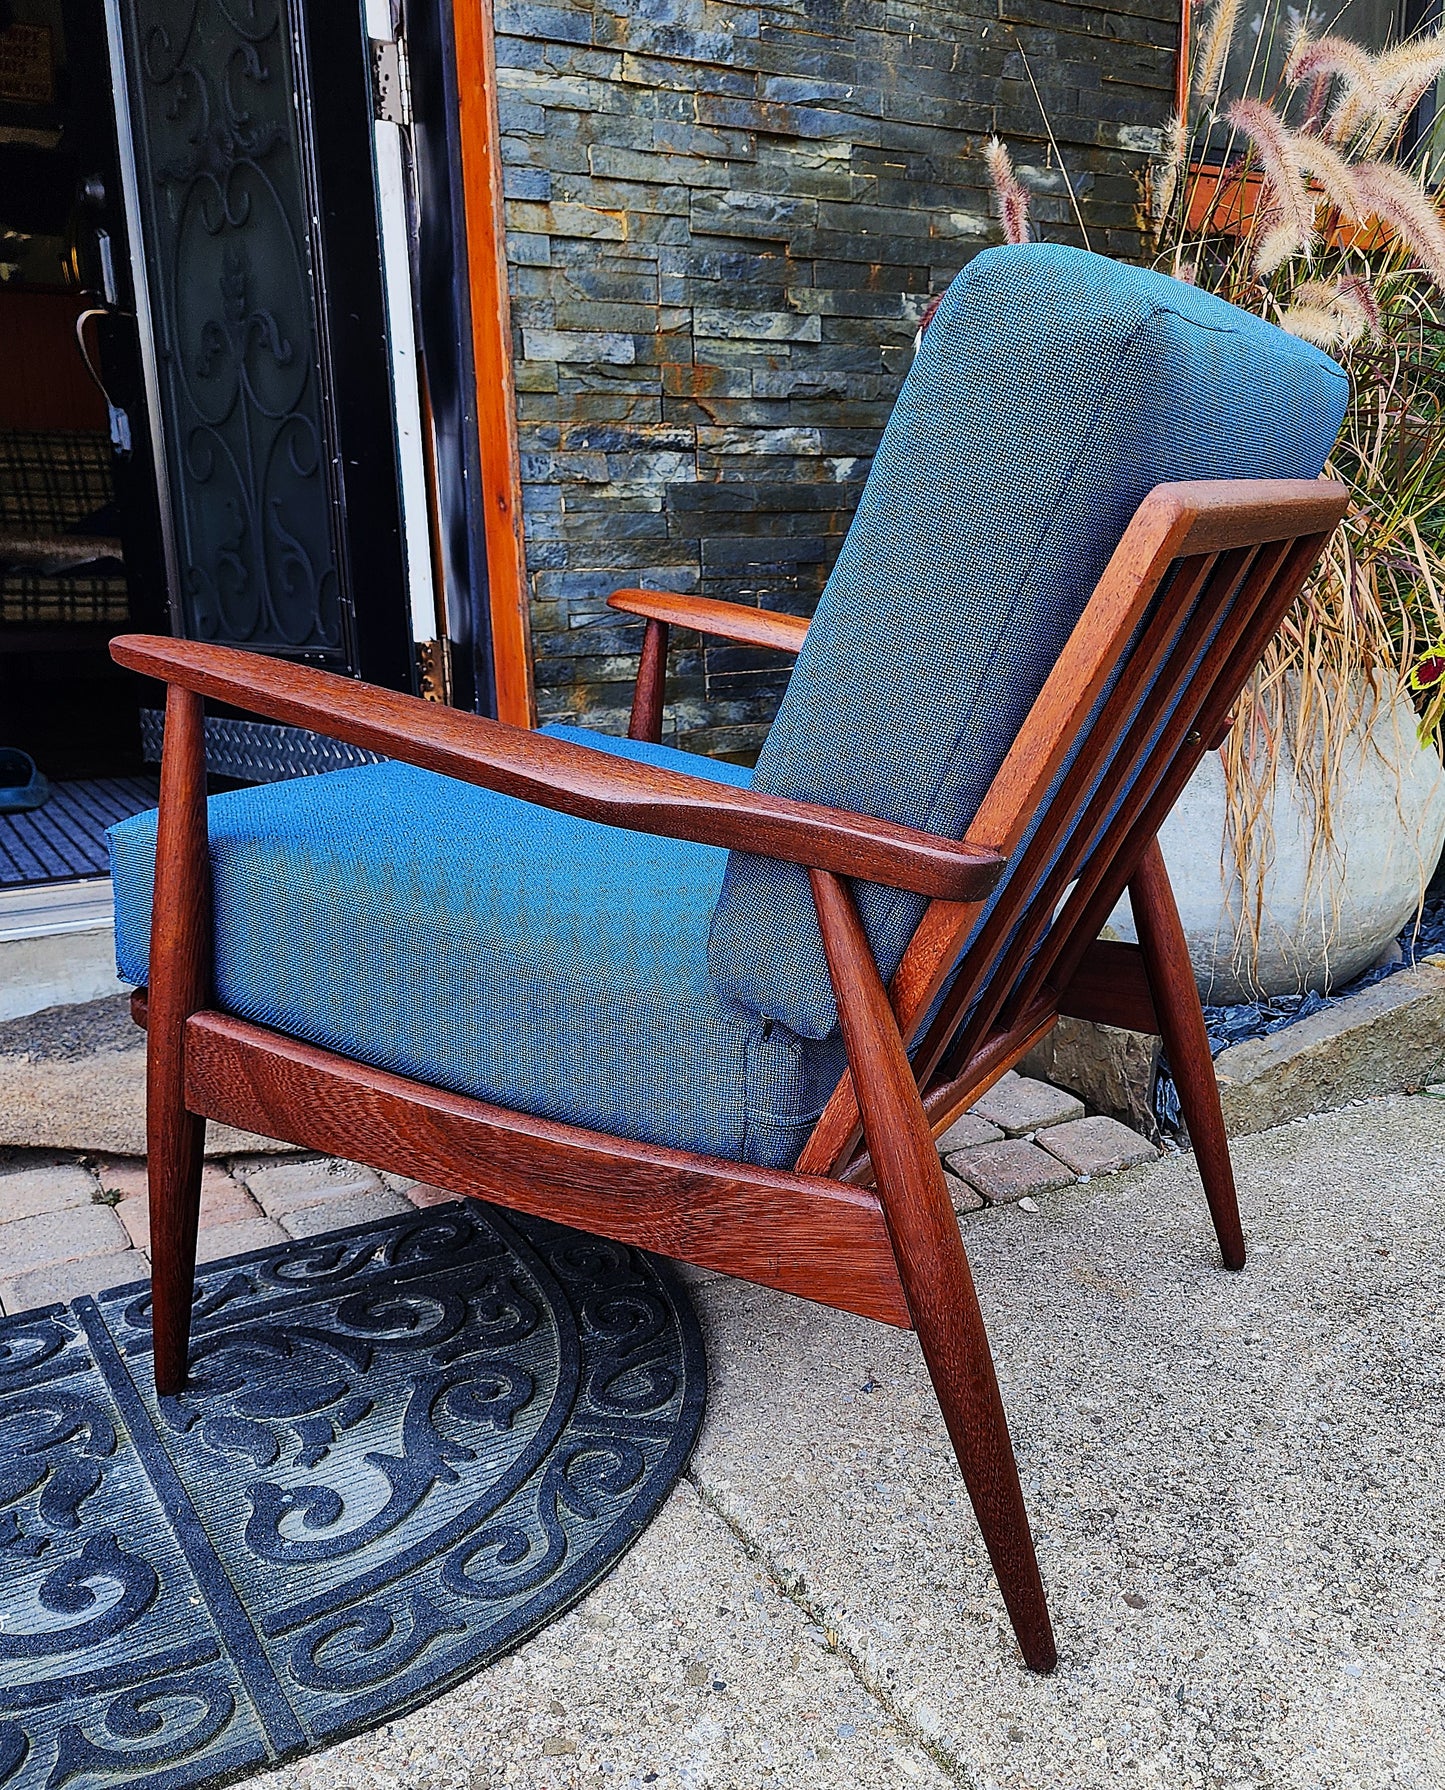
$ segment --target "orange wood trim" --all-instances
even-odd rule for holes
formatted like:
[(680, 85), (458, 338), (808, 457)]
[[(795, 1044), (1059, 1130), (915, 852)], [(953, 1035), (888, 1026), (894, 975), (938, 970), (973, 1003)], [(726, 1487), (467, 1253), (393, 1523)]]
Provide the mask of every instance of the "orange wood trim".
[(458, 77), (462, 175), (485, 526), (492, 655), (498, 719), (521, 726), (537, 725), (532, 660), (514, 379), (495, 62), (492, 0), (461, 0), (452, 13)]
[[(1251, 233), (1262, 204), (1263, 176), (1256, 171), (1244, 171), (1209, 162), (1195, 161), (1190, 163), (1185, 228), (1190, 233), (1209, 231), (1243, 238)], [(1336, 249), (1351, 248), (1370, 250), (1387, 246), (1394, 236), (1387, 225), (1377, 221), (1353, 227), (1336, 221), (1328, 234), (1328, 246)]]
[(1192, 0), (1181, 0), (1178, 45), (1175, 74), (1175, 112), (1180, 119), (1187, 119), (1188, 109), (1191, 57), (1192, 53), (1191, 24)]
[(910, 1319), (880, 1203), (872, 1193), (835, 1182), (638, 1143), (494, 1106), (379, 1070), (216, 1011), (192, 1016), (185, 1031), (185, 1089), (189, 1110), (334, 1154), (359, 1154), (376, 1167), (421, 1177), (435, 1185), (775, 1287), (906, 1329)]

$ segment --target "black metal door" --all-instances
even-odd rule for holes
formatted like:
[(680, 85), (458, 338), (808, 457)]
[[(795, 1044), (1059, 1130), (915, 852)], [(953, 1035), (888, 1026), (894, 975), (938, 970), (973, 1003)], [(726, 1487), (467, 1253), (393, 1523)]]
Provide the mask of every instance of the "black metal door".
[(372, 151), (372, 90), (369, 46), (357, 0), (107, 0), (131, 225), (145, 275), (138, 304), (163, 512), (172, 625), (176, 634), (278, 654), (401, 689), (412, 687), (412, 653)]

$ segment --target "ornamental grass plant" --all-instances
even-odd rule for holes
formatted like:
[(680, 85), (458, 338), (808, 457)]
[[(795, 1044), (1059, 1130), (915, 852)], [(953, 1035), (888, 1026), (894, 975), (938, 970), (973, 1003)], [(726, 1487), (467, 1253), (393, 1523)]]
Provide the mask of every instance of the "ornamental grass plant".
[[(1187, 112), (1170, 120), (1162, 157), (1147, 170), (1143, 211), (1148, 248), (1159, 269), (1214, 292), (1327, 350), (1348, 369), (1353, 390), (1346, 421), (1326, 472), (1348, 484), (1353, 500), (1320, 565), (1247, 688), (1223, 750), (1229, 835), (1225, 845), (1241, 884), (1240, 958), (1257, 954), (1274, 849), (1269, 816), (1282, 775), (1293, 779), (1311, 826), (1310, 873), (1330, 884), (1346, 843), (1336, 838), (1334, 796), (1353, 745), (1383, 712), (1412, 721), (1421, 742), (1440, 752), (1445, 733), (1445, 241), (1438, 177), (1445, 173), (1445, 132), (1419, 119), (1445, 73), (1445, 31), (1411, 37), (1375, 55), (1341, 35), (1310, 33), (1297, 8), (1277, 3), (1245, 21), (1238, 0), (1216, 0), (1194, 29)], [(1028, 239), (1028, 196), (996, 138), (985, 152), (1007, 239)], [(1433, 867), (1421, 860), (1421, 893)]]

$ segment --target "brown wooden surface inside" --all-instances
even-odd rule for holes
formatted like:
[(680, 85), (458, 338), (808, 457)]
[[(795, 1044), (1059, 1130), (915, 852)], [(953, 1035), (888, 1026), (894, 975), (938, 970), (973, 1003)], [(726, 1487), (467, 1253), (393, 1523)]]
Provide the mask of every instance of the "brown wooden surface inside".
[(107, 412), (104, 398), (87, 371), (76, 339), (76, 321), (86, 302), (78, 291), (0, 286), (0, 426), (5, 431), (107, 431)]
[(280, 660), (219, 646), (127, 634), (110, 643), (113, 658), (131, 669), (291, 725), (303, 726), (379, 753), (587, 820), (756, 853), (928, 894), (982, 894), (993, 886), (1002, 866), (989, 851), (885, 822), (622, 759), (617, 756)]
[(498, 719), (527, 728), (536, 724), (514, 381), (491, 0), (459, 0), (451, 10), (457, 69), (460, 147), (488, 585), (488, 604)]
[(239, 1127), (412, 1176), (438, 1185), (905, 1327), (910, 1323), (879, 1204), (874, 1195), (842, 1184), (664, 1149), (521, 1114), (427, 1086), (214, 1011), (192, 1017), (185, 1034), (186, 1096), (191, 1110)]

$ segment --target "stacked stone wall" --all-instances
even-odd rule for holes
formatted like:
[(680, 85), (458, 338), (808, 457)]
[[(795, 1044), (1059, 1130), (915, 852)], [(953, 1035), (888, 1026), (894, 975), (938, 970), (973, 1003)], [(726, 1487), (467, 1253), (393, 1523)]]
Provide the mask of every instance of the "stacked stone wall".
[[(496, 16), (509, 258), (536, 671), (541, 715), (622, 730), (641, 630), (604, 608), (609, 590), (639, 583), (811, 614), (845, 533), (928, 299), (999, 232), (980, 151), (995, 130), (1011, 145), (1043, 234), (1077, 242), (1060, 154), (1096, 250), (1136, 255), (1140, 172), (1172, 104), (1179, 0), (1138, 0), (1105, 8), (1035, 0), (949, 5), (890, 0), (818, 0), (762, 5), (716, 0), (637, 0), (623, 11), (598, 0), (500, 6)], [(697, 751), (748, 751), (762, 736), (787, 672), (774, 656), (684, 637), (673, 654), (668, 736)]]

